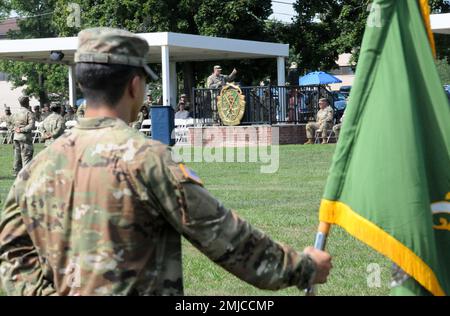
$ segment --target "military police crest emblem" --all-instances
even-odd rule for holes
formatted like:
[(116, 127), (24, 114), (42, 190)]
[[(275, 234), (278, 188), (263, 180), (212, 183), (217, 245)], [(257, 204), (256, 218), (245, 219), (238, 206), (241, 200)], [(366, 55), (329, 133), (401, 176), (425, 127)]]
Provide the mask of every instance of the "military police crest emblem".
[(245, 110), (245, 98), (240, 87), (234, 84), (230, 83), (222, 88), (220, 94), (217, 98), (217, 102), (218, 112), (221, 119), (224, 125), (232, 126), (239, 125), (244, 114)]

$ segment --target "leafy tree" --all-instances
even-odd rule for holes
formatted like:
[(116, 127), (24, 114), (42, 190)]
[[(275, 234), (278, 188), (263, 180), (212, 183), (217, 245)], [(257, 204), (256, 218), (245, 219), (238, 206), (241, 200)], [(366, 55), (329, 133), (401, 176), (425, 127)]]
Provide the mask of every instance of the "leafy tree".
[[(258, 40), (265, 39), (267, 32), (266, 21), (271, 12), (271, 0), (227, 0), (223, 1), (213, 0), (171, 0), (167, 1), (153, 0), (140, 1), (136, 0), (121, 1), (109, 0), (57, 0), (56, 9), (60, 14), (54, 16), (53, 21), (61, 36), (74, 36), (82, 28), (97, 26), (106, 26), (124, 28), (134, 32), (149, 32), (166, 31), (184, 33)], [(246, 84), (253, 84), (266, 75), (261, 74), (261, 69), (266, 69), (271, 61), (245, 61), (222, 62), (223, 66), (229, 68), (235, 67), (239, 69), (239, 80)], [(180, 65), (185, 83), (185, 93), (189, 94), (194, 81), (202, 84), (211, 71), (213, 63), (199, 63), (189, 62)], [(68, 2), (77, 2), (81, 7), (81, 26), (77, 28), (68, 26), (67, 19), (70, 13), (67, 9)]]
[[(83, 28), (101, 26), (124, 28), (134, 32), (150, 32), (165, 31), (253, 40), (289, 43), (291, 47), (290, 61), (296, 61), (300, 67), (300, 72), (318, 69), (330, 69), (336, 66), (335, 61), (340, 53), (354, 53), (355, 62), (358, 57), (358, 50), (363, 36), (368, 13), (367, 6), (371, 1), (351, 0), (298, 0), (294, 5), (296, 15), (291, 24), (267, 20), (271, 12), (271, 0), (128, 0), (124, 1), (110, 0), (0, 0), (0, 19), (13, 10), (21, 17), (19, 21), (20, 30), (9, 33), (10, 38), (29, 38), (63, 36), (75, 36)], [(27, 85), (27, 93), (38, 97), (42, 102), (48, 98), (46, 91), (67, 95), (67, 70), (64, 66), (11, 62), (0, 62), (0, 70), (9, 73), (14, 86)], [(238, 80), (244, 84), (255, 84), (269, 76), (275, 77), (275, 60), (220, 61), (225, 69), (239, 68)], [(194, 82), (203, 85), (206, 78), (210, 73), (213, 63), (186, 62), (179, 65), (179, 74), (185, 84), (185, 93), (190, 93)], [(447, 36), (436, 35), (436, 40), (439, 58), (443, 59), (450, 56), (450, 41)], [(430, 0), (433, 12), (450, 12), (450, 2), (445, 0)], [(73, 12), (69, 3), (79, 3), (81, 10), (81, 22), (79, 26), (68, 23)]]
[(10, 11), (9, 4), (8, 2), (4, 0), (0, 0), (0, 21), (8, 17)]
[[(437, 58), (443, 60), (450, 60), (450, 36), (446, 34), (434, 34), (435, 39)], [(430, 0), (430, 4), (434, 13), (450, 13), (450, 0)]]
[(429, 0), (429, 2), (431, 9), (433, 13), (446, 13), (450, 12), (450, 1), (448, 0)]
[[(288, 41), (292, 47), (291, 59), (297, 61), (303, 70), (330, 69), (335, 66), (334, 62), (340, 53), (352, 53), (354, 62), (358, 60), (360, 46), (362, 42), (371, 1), (351, 0), (326, 0), (322, 1), (306, 0), (297, 0), (294, 6), (297, 15), (294, 20)], [(448, 36), (435, 34), (438, 56), (440, 58), (450, 57), (450, 41)], [(430, 5), (433, 13), (445, 13), (450, 12), (450, 0), (430, 0)]]
[[(68, 88), (67, 69), (60, 65), (23, 62), (0, 61), (0, 71), (7, 73), (14, 87), (26, 86), (25, 93), (38, 98), (41, 104), (49, 100), (48, 91), (59, 95), (60, 98), (67, 94)], [(19, 30), (9, 31), (7, 36), (12, 39), (55, 37), (57, 34), (52, 24), (52, 17), (56, 0), (11, 0), (9, 1), (3, 1), (0, 5), (5, 12), (15, 11), (19, 16), (18, 22)]]
[(335, 22), (339, 17), (341, 6), (340, 1), (330, 0), (319, 1), (311, 0), (299, 0), (293, 5), (297, 15), (294, 19), (289, 33), (290, 43), (293, 53), (292, 59), (297, 61), (300, 73), (312, 70), (321, 69), (325, 70), (335, 67), (335, 61), (339, 54), (335, 46), (335, 40), (339, 35), (339, 29)]
[(440, 77), (443, 84), (450, 84), (450, 67), (449, 60), (447, 59), (436, 60), (436, 66)]

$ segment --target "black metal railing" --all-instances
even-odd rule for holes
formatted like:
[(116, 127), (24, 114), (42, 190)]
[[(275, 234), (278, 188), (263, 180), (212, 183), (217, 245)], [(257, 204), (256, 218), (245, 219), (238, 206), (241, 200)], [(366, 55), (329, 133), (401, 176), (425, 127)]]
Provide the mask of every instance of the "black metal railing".
[[(263, 124), (294, 123), (306, 123), (309, 121), (315, 120), (318, 109), (318, 102), (320, 98), (327, 98), (332, 106), (334, 105), (333, 93), (322, 86), (259, 86), (257, 87), (240, 87), (245, 97), (246, 105), (245, 113), (241, 123), (242, 125)], [(195, 88), (193, 90), (191, 104), (193, 105), (191, 109), (193, 117), (197, 119), (203, 120), (205, 125), (220, 124), (220, 120), (217, 110), (217, 98), (220, 93), (220, 89)], [(335, 118), (337, 119), (340, 115), (336, 112)]]

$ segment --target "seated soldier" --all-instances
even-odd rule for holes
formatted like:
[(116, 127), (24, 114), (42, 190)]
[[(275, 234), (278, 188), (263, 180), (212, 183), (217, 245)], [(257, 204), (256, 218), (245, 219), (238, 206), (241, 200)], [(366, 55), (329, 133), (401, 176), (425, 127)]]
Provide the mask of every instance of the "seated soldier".
[(144, 104), (141, 108), (139, 113), (138, 114), (137, 121), (130, 123), (130, 126), (135, 129), (138, 130), (140, 130), (142, 126), (143, 121), (149, 118), (149, 112), (147, 106)]
[(35, 122), (40, 122), (42, 121), (41, 116), (40, 106), (34, 106), (33, 111), (34, 109), (33, 113), (35, 117)]
[(50, 111), (50, 104), (49, 102), (45, 102), (40, 112), (40, 122), (44, 121), (46, 117), (47, 117), (51, 114)]
[(74, 108), (70, 106), (67, 108), (67, 112), (65, 116), (64, 115), (64, 119), (66, 123), (70, 121), (75, 121), (77, 119)]
[(187, 103), (187, 98), (186, 94), (181, 94), (178, 104), (177, 108), (179, 109), (180, 108), (180, 104), (186, 105)]
[(333, 111), (330, 105), (328, 100), (324, 98), (319, 100), (319, 105), (320, 109), (317, 114), (316, 122), (311, 122), (306, 125), (306, 132), (308, 141), (304, 144), (313, 144), (316, 130), (320, 130), (322, 137), (322, 144), (327, 144), (327, 133), (329, 129), (331, 129), (332, 125), (333, 115)]
[(86, 101), (84, 100), (82, 104), (78, 107), (76, 114), (77, 120), (81, 118), (84, 118), (86, 106)]
[(342, 125), (345, 114), (345, 111), (340, 119), (340, 123), (335, 125), (333, 128), (333, 131), (336, 137), (336, 141), (338, 141), (339, 136), (341, 127)]
[(181, 101), (179, 105), (179, 109), (175, 114), (175, 119), (186, 119), (190, 118), (190, 113), (185, 108), (185, 103), (181, 103)]

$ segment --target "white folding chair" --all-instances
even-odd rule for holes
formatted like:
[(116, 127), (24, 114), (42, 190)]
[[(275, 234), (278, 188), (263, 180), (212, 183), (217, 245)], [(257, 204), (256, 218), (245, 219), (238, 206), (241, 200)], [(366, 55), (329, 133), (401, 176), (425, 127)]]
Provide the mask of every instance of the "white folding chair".
[(1, 124), (0, 122), (0, 134), (1, 144), (3, 144), (7, 143), (7, 137), (8, 135), (7, 126), (6, 122), (2, 122)]
[(195, 120), (193, 118), (190, 118), (185, 120), (186, 121), (185, 124), (187, 127), (194, 126), (195, 124)]
[(66, 122), (65, 123), (65, 132), (67, 132), (75, 126), (76, 126), (78, 122), (75, 120), (70, 120)]
[(77, 121), (75, 120), (70, 120), (65, 123), (66, 129), (70, 129), (77, 125)]
[(0, 130), (0, 138), (1, 142), (0, 143), (3, 144), (7, 144), (8, 142), (8, 131), (6, 130)]
[(194, 126), (194, 119), (190, 118), (188, 119), (175, 119), (175, 143), (179, 145), (186, 144), (188, 144), (189, 132), (189, 128), (190, 126)]
[(194, 120), (193, 118), (189, 118), (187, 119), (175, 119), (175, 126), (193, 126), (194, 124)]
[(148, 136), (151, 136), (151, 119), (146, 119), (142, 121), (141, 128), (138, 130)]
[(316, 144), (320, 143), (320, 140), (322, 132), (320, 129), (317, 129), (315, 132), (315, 138), (314, 143)]
[(42, 122), (36, 122), (35, 124), (35, 128), (32, 132), (33, 138), (32, 142), (35, 143), (36, 143), (36, 139), (39, 142), (42, 135), (41, 130), (40, 132), (40, 127), (42, 124)]
[(337, 143), (337, 140), (334, 130), (333, 131), (332, 129), (328, 131), (328, 134), (327, 143), (329, 143), (331, 138), (334, 138)]
[[(319, 144), (321, 139), (322, 131), (323, 130), (317, 129), (315, 133), (315, 139), (314, 143), (317, 144)], [(331, 138), (333, 133), (334, 133), (332, 129), (328, 129), (330, 130), (327, 130), (327, 143), (329, 142), (330, 138)]]

